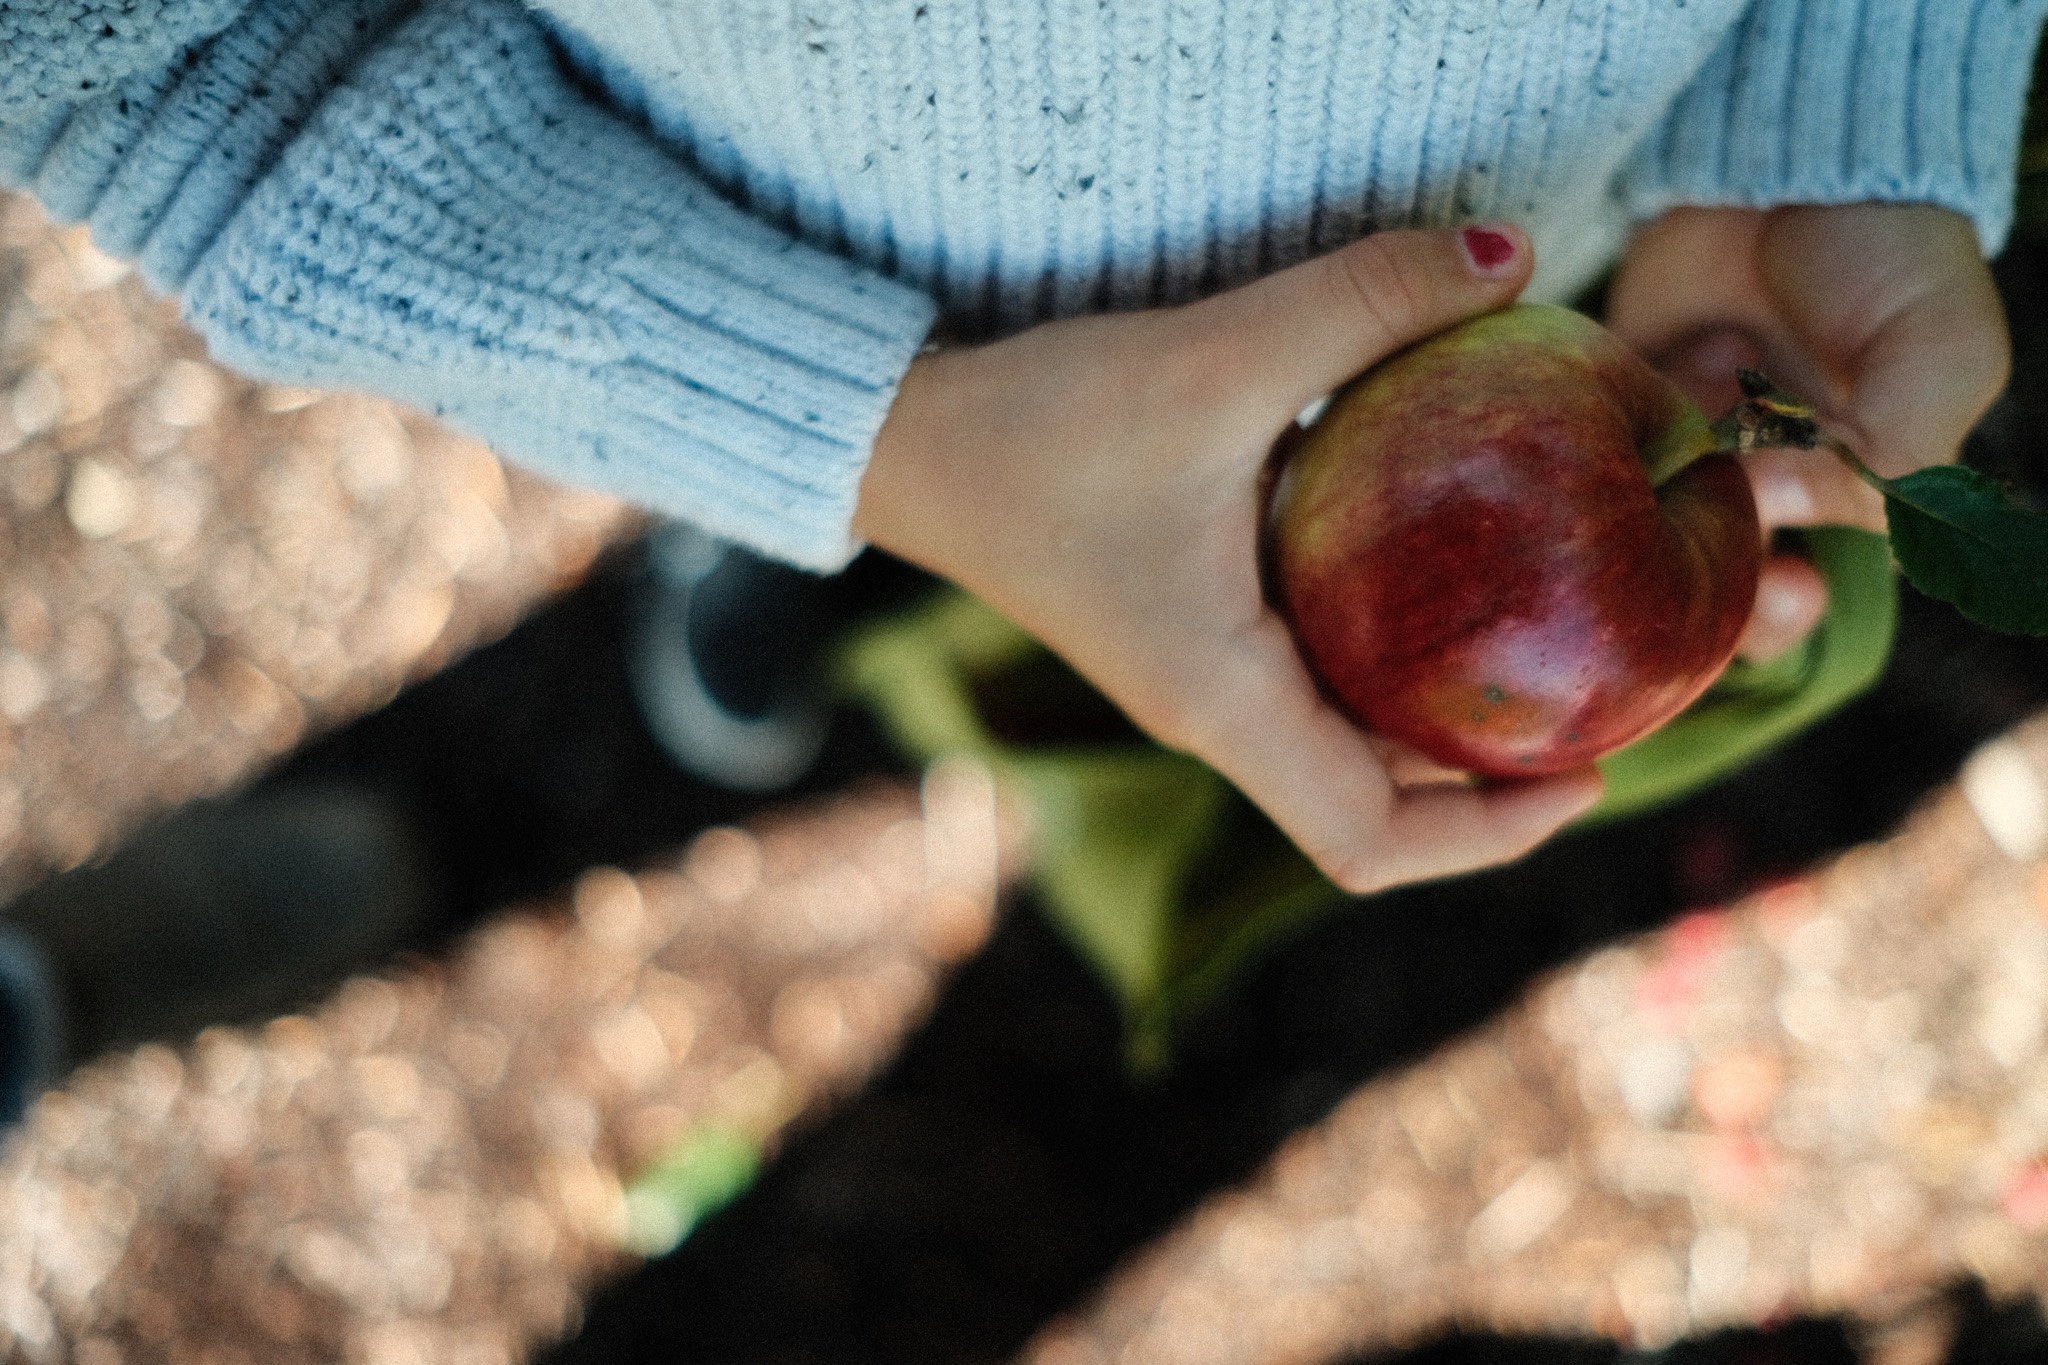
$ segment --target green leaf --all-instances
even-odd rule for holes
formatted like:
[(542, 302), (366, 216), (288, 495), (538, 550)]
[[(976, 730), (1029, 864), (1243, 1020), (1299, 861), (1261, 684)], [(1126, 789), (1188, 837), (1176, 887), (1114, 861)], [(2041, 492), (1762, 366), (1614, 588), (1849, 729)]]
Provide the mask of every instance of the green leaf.
[[(1125, 1017), (1127, 1060), (1141, 1076), (1168, 1065), (1175, 1029), (1223, 992), (1244, 967), (1305, 924), (1355, 901), (1327, 881), (1248, 800), (1200, 762), (1102, 724), (1103, 699), (1021, 630), (964, 592), (948, 589), (901, 616), (867, 624), (839, 659), (842, 684), (871, 707), (901, 748), (923, 760), (960, 752), (981, 758), (1005, 781), (1023, 789), (1034, 811), (1035, 882), (1043, 909), (1117, 998)], [(1846, 528), (1805, 532), (1809, 552), (1830, 585), (1830, 612), (1807, 645), (1765, 668), (1733, 668), (1714, 691), (1670, 725), (1603, 762), (1608, 794), (1590, 820), (1611, 819), (1678, 796), (1725, 772), (1834, 708), (1875, 680), (1888, 656), (1897, 597), (1890, 556), (1882, 537)]]
[(1125, 1018), (1127, 1059), (1137, 1074), (1157, 1074), (1169, 1062), (1172, 1030), (1280, 935), (1346, 899), (1253, 806), (1214, 771), (1193, 758), (1163, 749), (1135, 731), (1105, 738), (1104, 699), (1024, 632), (966, 593), (948, 589), (903, 616), (872, 623), (850, 641), (840, 661), (841, 682), (874, 710), (899, 746), (924, 761), (955, 752), (977, 757), (1024, 792), (1033, 810), (1034, 879), (1044, 911), (1117, 997)]
[(1712, 427), (1720, 449), (1731, 452), (1764, 446), (1825, 447), (1885, 498), (1892, 553), (1906, 578), (1924, 593), (1954, 605), (1972, 622), (2007, 633), (2048, 635), (2048, 520), (2012, 503), (1995, 481), (1961, 466), (1934, 466), (1891, 481), (1874, 473), (1851, 447), (1820, 432), (1813, 408), (1756, 371), (1737, 370), (1745, 400)]
[(1996, 631), (2048, 636), (2048, 520), (2013, 504), (1995, 481), (1962, 466), (1938, 466), (1882, 482), (1893, 553), (1906, 578), (1924, 593), (1954, 605), (1966, 618)]

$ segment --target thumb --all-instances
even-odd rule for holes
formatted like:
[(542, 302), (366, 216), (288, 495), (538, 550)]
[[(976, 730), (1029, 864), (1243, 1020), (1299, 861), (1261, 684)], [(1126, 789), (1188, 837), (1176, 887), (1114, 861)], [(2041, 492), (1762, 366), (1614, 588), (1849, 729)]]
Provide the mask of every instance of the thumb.
[(1230, 362), (1250, 390), (1293, 413), (1393, 353), (1466, 319), (1510, 304), (1526, 284), (1534, 261), (1527, 234), (1509, 224), (1491, 224), (1452, 230), (1381, 232), (1190, 307), (1199, 322), (1214, 326), (1231, 351)]
[(1963, 441), (2004, 387), (2010, 363), (2001, 307), (1986, 274), (1982, 289), (1948, 288), (1919, 297), (1880, 328), (1863, 351), (1845, 411), (1867, 463), (1886, 477), (1895, 477), (1927, 465), (1955, 461)]
[(1764, 273), (1796, 335), (1830, 372), (1832, 392), (1823, 414), (1847, 425), (1851, 443), (1870, 466), (1889, 477), (1954, 458), (1965, 436), (2003, 388), (2011, 358), (2001, 303), (1968, 221), (1953, 213), (1924, 205), (1854, 205), (1825, 209), (1782, 209), (1771, 215), (1763, 240)]

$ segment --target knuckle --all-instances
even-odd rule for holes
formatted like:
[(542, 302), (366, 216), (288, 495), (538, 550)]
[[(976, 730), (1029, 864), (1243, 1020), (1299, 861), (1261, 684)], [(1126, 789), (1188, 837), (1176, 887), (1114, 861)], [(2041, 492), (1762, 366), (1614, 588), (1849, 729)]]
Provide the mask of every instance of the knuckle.
[(1324, 850), (1310, 856), (1312, 860), (1339, 889), (1352, 896), (1371, 895), (1386, 888), (1392, 880), (1380, 860), (1359, 849)]
[(1998, 328), (1994, 334), (1982, 337), (1982, 352), (1976, 359), (1975, 367), (1978, 377), (1979, 414), (1988, 409), (2006, 389), (2012, 377), (2013, 359), (2011, 342), (2007, 328)]
[(1220, 395), (1232, 394), (1242, 387), (1246, 371), (1246, 361), (1241, 338), (1229, 332), (1211, 329), (1190, 337), (1167, 353), (1168, 360), (1161, 370), (1161, 381), (1172, 386), (1171, 400), (1179, 411), (1199, 411), (1215, 403)]
[(1135, 378), (1152, 410), (1184, 414), (1210, 410), (1223, 398), (1243, 390), (1248, 363), (1246, 336), (1231, 312), (1232, 298), (1218, 296), (1134, 316), (1135, 321), (1159, 323), (1140, 337), (1152, 362), (1138, 372)]
[(1542, 846), (1555, 832), (1553, 828), (1546, 827), (1526, 831), (1508, 842), (1489, 857), (1483, 866), (1492, 867), (1504, 866), (1520, 861)]
[(1333, 285), (1362, 316), (1365, 323), (1389, 346), (1405, 343), (1429, 330), (1435, 310), (1434, 292), (1410, 257), (1387, 240), (1390, 234), (1380, 234), (1360, 241), (1332, 254)]
[(1386, 888), (1386, 878), (1376, 864), (1354, 857), (1327, 869), (1328, 878), (1337, 885), (1337, 889), (1351, 896), (1368, 896)]
[(1164, 689), (1145, 706), (1145, 726), (1159, 742), (1170, 748), (1207, 759), (1215, 753), (1219, 730), (1214, 707), (1200, 696), (1181, 689)]

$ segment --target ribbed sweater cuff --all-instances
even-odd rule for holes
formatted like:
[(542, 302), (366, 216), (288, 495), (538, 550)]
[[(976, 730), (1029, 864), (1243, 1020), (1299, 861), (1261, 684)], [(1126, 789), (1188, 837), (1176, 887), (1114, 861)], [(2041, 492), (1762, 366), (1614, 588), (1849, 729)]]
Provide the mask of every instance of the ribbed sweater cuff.
[(858, 549), (848, 530), (862, 472), (897, 385), (936, 311), (925, 295), (801, 243), (727, 204), (645, 138), (565, 82), (540, 31), (514, 0), (448, 0), (431, 6), (353, 70), (288, 147), (199, 260), (184, 289), (187, 312), (221, 358), (253, 373), (382, 392), (441, 413), (514, 459), (569, 481), (602, 488), (811, 569), (837, 569)]
[(2035, 46), (2048, 0), (1761, 0), (1716, 51), (1623, 175), (1621, 189), (1631, 213), (1644, 218), (1678, 204), (1754, 206), (1872, 200), (1929, 202), (1970, 216), (1987, 256), (2000, 248), (2011, 226), (2018, 138)]

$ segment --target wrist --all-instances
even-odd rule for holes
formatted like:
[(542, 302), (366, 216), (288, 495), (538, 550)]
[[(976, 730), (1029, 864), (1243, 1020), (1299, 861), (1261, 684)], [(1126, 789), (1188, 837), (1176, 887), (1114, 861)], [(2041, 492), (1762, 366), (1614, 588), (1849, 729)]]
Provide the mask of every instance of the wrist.
[(851, 529), (859, 539), (915, 562), (926, 562), (916, 543), (921, 523), (928, 523), (934, 514), (930, 501), (937, 491), (940, 442), (937, 412), (941, 352), (929, 345), (914, 358), (899, 385), (860, 481)]

